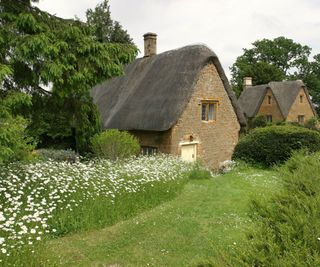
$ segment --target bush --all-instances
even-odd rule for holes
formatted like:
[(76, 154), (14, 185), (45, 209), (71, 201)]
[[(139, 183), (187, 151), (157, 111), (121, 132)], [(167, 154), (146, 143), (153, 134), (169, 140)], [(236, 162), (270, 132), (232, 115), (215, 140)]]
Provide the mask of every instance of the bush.
[(268, 123), (267, 122), (265, 117), (263, 116), (257, 116), (255, 117), (251, 120), (249, 122), (249, 126), (251, 129), (259, 127), (266, 127)]
[(320, 151), (320, 133), (316, 131), (300, 127), (290, 125), (278, 126), (273, 126), (255, 129), (247, 135), (241, 139), (235, 148), (233, 158), (243, 160), (250, 163), (256, 163), (265, 166), (270, 166), (274, 164), (282, 163), (289, 158), (294, 150), (306, 149), (311, 152)]
[(98, 157), (114, 160), (127, 158), (138, 154), (140, 150), (139, 142), (135, 137), (124, 131), (120, 131), (113, 129), (112, 130), (108, 130), (96, 135), (91, 139), (92, 149), (94, 154)]
[(76, 152), (72, 150), (53, 149), (40, 149), (36, 151), (36, 152), (40, 158), (45, 160), (50, 159), (57, 161), (62, 161), (75, 162), (78, 160), (78, 156)]
[(319, 124), (319, 122), (317, 118), (315, 117), (313, 117), (311, 118), (305, 122), (304, 126), (307, 128), (315, 130), (318, 130)]
[(14, 114), (16, 108), (24, 103), (28, 103), (29, 99), (27, 95), (22, 93), (8, 93), (4, 98), (0, 98), (0, 163), (4, 163), (12, 161), (21, 160), (27, 159), (31, 155), (31, 151), (35, 148), (34, 140), (27, 135), (25, 130), (29, 122), (21, 116)]
[(251, 209), (250, 213), (254, 223), (254, 225), (248, 233), (248, 242), (239, 248), (231, 266), (320, 266), (320, 152), (313, 155), (302, 155), (302, 153), (295, 153), (293, 157), (280, 168), (280, 175), (283, 181), (283, 189), (269, 200), (265, 201), (260, 199), (252, 201)]

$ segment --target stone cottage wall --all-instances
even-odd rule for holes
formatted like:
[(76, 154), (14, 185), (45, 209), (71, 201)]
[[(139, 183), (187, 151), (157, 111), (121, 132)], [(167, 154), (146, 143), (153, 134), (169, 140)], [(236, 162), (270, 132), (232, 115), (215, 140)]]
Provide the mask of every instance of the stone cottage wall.
[(156, 147), (157, 148), (159, 152), (166, 153), (170, 153), (171, 151), (171, 130), (167, 130), (169, 131), (158, 132), (150, 131), (130, 131), (131, 135), (132, 134), (139, 140), (140, 146), (152, 147)]
[[(297, 122), (298, 120), (298, 115), (304, 115), (304, 121), (306, 121), (315, 116), (308, 100), (307, 101), (307, 96), (303, 88), (301, 88), (293, 104), (290, 109), (287, 117), (287, 121)], [(300, 95), (304, 96), (303, 97), (303, 101), (304, 102), (300, 103)]]
[[(208, 166), (214, 168), (218, 168), (220, 162), (231, 159), (234, 148), (238, 141), (240, 126), (230, 100), (226, 92), (217, 70), (213, 64), (208, 64), (202, 69), (195, 87), (194, 93), (177, 123), (172, 129), (171, 138), (171, 154), (181, 155), (181, 142), (186, 142), (190, 141), (190, 135), (193, 142), (199, 142), (197, 146), (197, 158), (204, 162)], [(206, 99), (212, 99), (219, 100), (219, 104), (217, 110), (217, 117), (216, 121), (202, 121), (201, 116), (201, 101)]]
[[(266, 94), (261, 104), (258, 113), (257, 111), (257, 116), (261, 115), (264, 116), (268, 115), (272, 115), (272, 121), (275, 122), (284, 120), (278, 104), (273, 94), (271, 89), (268, 89)], [(271, 97), (271, 102), (269, 105), (268, 98), (270, 95)]]

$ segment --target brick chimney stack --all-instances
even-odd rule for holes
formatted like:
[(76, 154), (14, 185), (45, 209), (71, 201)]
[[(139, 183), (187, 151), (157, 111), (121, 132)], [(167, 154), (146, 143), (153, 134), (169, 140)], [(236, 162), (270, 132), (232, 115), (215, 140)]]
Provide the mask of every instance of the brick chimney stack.
[(149, 57), (157, 54), (157, 34), (149, 32), (143, 35), (144, 39), (144, 57)]

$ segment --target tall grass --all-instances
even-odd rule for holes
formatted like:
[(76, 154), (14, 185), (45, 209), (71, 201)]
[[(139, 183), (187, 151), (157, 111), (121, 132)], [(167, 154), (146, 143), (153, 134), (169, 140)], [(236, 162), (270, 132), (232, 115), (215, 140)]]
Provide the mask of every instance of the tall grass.
[(105, 160), (95, 160), (72, 163), (52, 161), (43, 161), (30, 164), (24, 163), (17, 163), (0, 167), (0, 265), (9, 266), (29, 266), (30, 260), (35, 262), (30, 265), (48, 265), (41, 259), (35, 260), (35, 256), (41, 248), (41, 243), (51, 237), (64, 235), (71, 232), (103, 227), (132, 216), (140, 211), (154, 206), (163, 201), (174, 197), (182, 188), (187, 179), (191, 166), (173, 157), (160, 155), (161, 156), (135, 158), (125, 161), (112, 162)]

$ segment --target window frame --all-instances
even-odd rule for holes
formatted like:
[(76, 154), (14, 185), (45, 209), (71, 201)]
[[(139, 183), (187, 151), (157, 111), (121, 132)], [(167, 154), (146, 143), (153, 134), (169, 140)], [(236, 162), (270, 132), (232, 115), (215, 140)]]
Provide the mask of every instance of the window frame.
[(305, 122), (305, 115), (298, 115), (298, 123), (302, 124), (303, 123)]
[(154, 155), (158, 153), (158, 147), (150, 146), (141, 146), (141, 154), (143, 155), (150, 156)]
[[(219, 100), (213, 99), (203, 99), (205, 100), (201, 100), (201, 121), (204, 122), (213, 122), (217, 121), (217, 119), (218, 105), (220, 104)], [(210, 114), (210, 110), (212, 111), (211, 116)], [(209, 108), (212, 107), (212, 109)]]
[(272, 114), (268, 114), (267, 116), (266, 114), (266, 122), (272, 123), (273, 121)]

